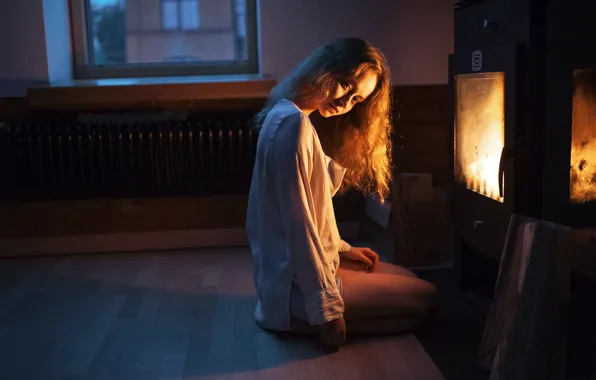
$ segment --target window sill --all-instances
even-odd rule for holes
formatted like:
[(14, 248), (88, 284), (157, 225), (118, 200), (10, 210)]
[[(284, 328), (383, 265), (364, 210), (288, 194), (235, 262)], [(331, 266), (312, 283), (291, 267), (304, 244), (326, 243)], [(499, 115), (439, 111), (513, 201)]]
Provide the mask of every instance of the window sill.
[(124, 78), (113, 79), (81, 80), (62, 82), (29, 88), (27, 92), (27, 103), (29, 107), (39, 109), (54, 109), (93, 108), (143, 106), (153, 106), (166, 103), (207, 101), (236, 100), (252, 100), (265, 99), (277, 82), (272, 78), (259, 75), (231, 75), (227, 76)]

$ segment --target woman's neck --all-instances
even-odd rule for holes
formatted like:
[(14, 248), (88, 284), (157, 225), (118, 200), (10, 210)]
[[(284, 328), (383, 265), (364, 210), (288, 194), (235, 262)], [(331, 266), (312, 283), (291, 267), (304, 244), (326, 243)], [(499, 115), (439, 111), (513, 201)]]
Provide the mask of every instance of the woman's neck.
[(304, 113), (308, 116), (310, 116), (310, 114), (316, 110), (316, 106), (315, 106), (312, 104), (308, 105), (304, 104), (306, 102), (302, 102), (294, 101), (292, 100), (293, 103)]
[(299, 107), (303, 113), (304, 113), (308, 116), (310, 116), (311, 113), (315, 111), (315, 109), (307, 109), (300, 107)]

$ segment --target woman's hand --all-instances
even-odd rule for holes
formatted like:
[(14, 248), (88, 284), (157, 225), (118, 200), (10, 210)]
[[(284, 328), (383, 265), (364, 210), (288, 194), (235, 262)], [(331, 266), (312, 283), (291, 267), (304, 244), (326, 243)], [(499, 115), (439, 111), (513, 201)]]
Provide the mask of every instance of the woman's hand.
[(342, 258), (352, 261), (357, 262), (362, 265), (362, 269), (373, 273), (379, 261), (379, 255), (373, 251), (369, 248), (359, 247), (352, 247), (350, 250), (341, 254)]

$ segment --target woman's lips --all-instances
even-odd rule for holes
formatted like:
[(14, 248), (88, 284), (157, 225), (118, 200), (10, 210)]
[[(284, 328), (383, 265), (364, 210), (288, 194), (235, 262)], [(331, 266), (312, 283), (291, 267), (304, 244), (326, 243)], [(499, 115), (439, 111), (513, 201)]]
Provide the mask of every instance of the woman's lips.
[(338, 108), (334, 106), (330, 101), (329, 104), (329, 105), (332, 110), (336, 113), (340, 112), (339, 111)]

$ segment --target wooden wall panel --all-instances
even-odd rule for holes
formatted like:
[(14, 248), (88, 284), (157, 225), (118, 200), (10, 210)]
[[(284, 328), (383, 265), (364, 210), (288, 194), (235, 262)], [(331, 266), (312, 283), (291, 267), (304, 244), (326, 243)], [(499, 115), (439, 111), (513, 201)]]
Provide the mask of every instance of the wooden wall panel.
[(393, 115), (395, 143), (394, 158), (394, 164), (399, 172), (414, 172), (429, 173), (433, 175), (433, 183), (438, 184), (446, 184), (451, 180), (450, 163), (450, 146), (453, 142), (450, 125), (451, 117), (449, 90), (448, 85), (397, 86), (394, 89), (394, 111)]
[(451, 102), (449, 94), (449, 86), (444, 85), (398, 86), (394, 88), (394, 134), (395, 148), (393, 157), (396, 177), (401, 173), (431, 173), (433, 180), (432, 196), (426, 201), (411, 202), (400, 197), (396, 185), (393, 189), (393, 216), (394, 252), (393, 261), (398, 264), (409, 266), (423, 266), (443, 264), (452, 260), (453, 255), (452, 222), (449, 198), (449, 187), (452, 178), (450, 161), (451, 159), (450, 146), (453, 142), (451, 127)]

